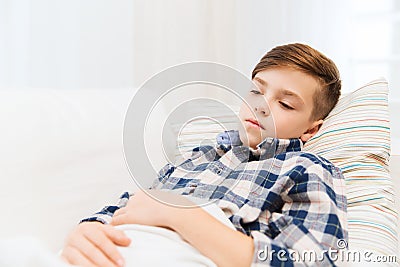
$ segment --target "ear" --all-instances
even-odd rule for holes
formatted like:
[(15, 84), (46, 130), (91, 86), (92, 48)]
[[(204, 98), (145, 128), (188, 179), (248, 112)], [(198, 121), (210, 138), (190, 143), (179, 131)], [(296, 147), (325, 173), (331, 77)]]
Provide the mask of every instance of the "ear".
[(310, 128), (300, 136), (300, 139), (304, 142), (306, 142), (307, 141), (317, 133), (323, 122), (322, 118), (321, 120), (320, 120), (313, 122)]

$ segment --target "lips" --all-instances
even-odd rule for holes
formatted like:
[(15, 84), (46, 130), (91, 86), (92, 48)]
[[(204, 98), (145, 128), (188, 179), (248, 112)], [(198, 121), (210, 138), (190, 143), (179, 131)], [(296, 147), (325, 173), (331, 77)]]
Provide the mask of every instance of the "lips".
[(251, 119), (247, 119), (244, 121), (246, 121), (254, 125), (260, 127), (258, 128), (264, 129), (264, 128), (257, 120)]

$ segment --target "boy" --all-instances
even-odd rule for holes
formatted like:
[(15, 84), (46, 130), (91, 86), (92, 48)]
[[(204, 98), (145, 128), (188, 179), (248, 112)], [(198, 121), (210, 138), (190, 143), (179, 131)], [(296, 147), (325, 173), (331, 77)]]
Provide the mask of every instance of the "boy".
[(62, 255), (67, 262), (86, 266), (123, 266), (123, 260), (115, 246), (128, 246), (130, 241), (124, 234), (112, 226), (124, 224), (139, 224), (169, 228), (176, 232), (185, 240), (219, 266), (247, 266), (254, 265), (292, 266), (296, 259), (290, 257), (307, 250), (314, 250), (320, 262), (310, 261), (309, 264), (334, 265), (333, 261), (326, 256), (328, 250), (337, 248), (338, 241), (347, 239), (346, 199), (344, 195), (344, 179), (339, 169), (325, 159), (313, 154), (301, 151), (304, 143), (317, 133), (325, 118), (336, 104), (340, 95), (341, 83), (338, 70), (332, 61), (311, 47), (301, 44), (289, 44), (274, 48), (263, 57), (253, 70), (252, 79), (255, 85), (250, 91), (245, 103), (241, 107), (239, 115), (242, 124), (239, 130), (226, 131), (217, 136), (217, 146), (204, 146), (193, 149), (192, 156), (177, 167), (167, 164), (160, 172), (150, 191), (162, 200), (192, 204), (181, 194), (208, 200), (214, 200), (237, 230), (231, 229), (200, 208), (185, 209), (164, 204), (150, 197), (144, 192), (137, 192), (133, 197), (126, 192), (118, 205), (107, 207), (93, 217), (84, 220), (68, 237)]

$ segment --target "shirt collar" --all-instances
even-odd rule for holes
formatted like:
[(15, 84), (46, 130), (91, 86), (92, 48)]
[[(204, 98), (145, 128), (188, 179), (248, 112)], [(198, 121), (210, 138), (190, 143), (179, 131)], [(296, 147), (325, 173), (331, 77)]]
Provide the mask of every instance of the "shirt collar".
[[(259, 159), (264, 159), (272, 157), (278, 154), (287, 152), (296, 151), (301, 151), (303, 148), (303, 143), (301, 139), (297, 138), (284, 139), (282, 138), (267, 137), (261, 142), (257, 145), (257, 149), (249, 148), (252, 154)], [(243, 145), (240, 139), (239, 132), (238, 130), (228, 130), (230, 131), (225, 131), (217, 135), (217, 146), (225, 151), (225, 152), (236, 146), (241, 146)]]

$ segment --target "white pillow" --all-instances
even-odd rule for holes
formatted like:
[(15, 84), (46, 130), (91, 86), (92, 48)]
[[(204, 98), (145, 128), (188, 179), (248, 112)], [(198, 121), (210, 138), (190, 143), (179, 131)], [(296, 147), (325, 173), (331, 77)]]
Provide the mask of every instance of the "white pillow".
[(371, 82), (349, 94), (342, 97), (337, 105), (330, 113), (318, 133), (304, 145), (304, 150), (316, 153), (326, 158), (340, 168), (345, 176), (348, 206), (349, 248), (353, 250), (371, 250), (380, 255), (396, 255), (398, 251), (397, 228), (397, 214), (395, 206), (394, 186), (389, 174), (388, 167), (390, 152), (390, 132), (388, 102), (388, 90), (387, 81), (383, 78)]

